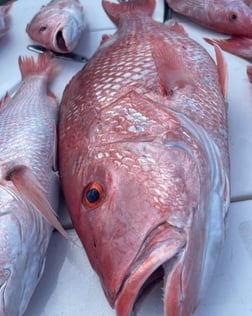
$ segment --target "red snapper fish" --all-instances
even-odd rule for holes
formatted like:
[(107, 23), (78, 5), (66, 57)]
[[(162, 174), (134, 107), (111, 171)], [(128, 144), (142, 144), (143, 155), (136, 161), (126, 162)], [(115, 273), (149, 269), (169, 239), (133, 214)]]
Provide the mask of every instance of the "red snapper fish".
[(86, 19), (84, 15), (83, 8), (79, 1), (80, 0), (52, 0), (46, 5), (42, 6), (40, 10), (27, 25), (26, 30), (31, 39), (45, 47), (56, 52), (65, 53), (73, 51), (79, 42), (80, 38), (86, 27)]
[(137, 301), (148, 284), (156, 278), (164, 279), (164, 316), (190, 316), (195, 309), (207, 286), (224, 239), (225, 221), (229, 205), (229, 162), (227, 132), (227, 109), (223, 94), (225, 90), (225, 66), (220, 49), (216, 47), (218, 67), (203, 47), (188, 37), (182, 26), (174, 22), (165, 25), (152, 20), (151, 15), (155, 6), (155, 0), (141, 0), (113, 3), (103, 0), (102, 4), (109, 17), (118, 27), (117, 32), (104, 40), (98, 50), (80, 72), (75, 75), (66, 87), (61, 101), (59, 121), (59, 170), (66, 202), (75, 228), (85, 248), (92, 266), (99, 276), (106, 296), (111, 306), (115, 308), (118, 316), (130, 315)]
[(52, 225), (63, 231), (54, 214), (54, 210), (57, 210), (59, 185), (58, 176), (55, 171), (56, 126), (58, 109), (56, 99), (52, 94), (47, 92), (47, 84), (54, 71), (55, 67), (49, 55), (40, 55), (36, 64), (33, 58), (19, 58), (19, 63), (22, 79), (19, 87), (14, 96), (7, 95), (1, 100), (0, 113), (0, 231), (0, 316), (22, 315), (26, 309), (35, 288), (42, 275), (44, 269), (46, 254), (52, 231)]
[(195, 22), (200, 24), (206, 27), (214, 30), (218, 32), (247, 37), (252, 37), (252, 2), (249, 0), (197, 0), (199, 1), (191, 0), (166, 0), (169, 6), (176, 12), (189, 18)]
[(10, 9), (12, 5), (12, 2), (10, 2), (0, 6), (0, 38), (2, 37), (8, 32), (9, 28), (8, 23), (9, 16), (8, 14)]

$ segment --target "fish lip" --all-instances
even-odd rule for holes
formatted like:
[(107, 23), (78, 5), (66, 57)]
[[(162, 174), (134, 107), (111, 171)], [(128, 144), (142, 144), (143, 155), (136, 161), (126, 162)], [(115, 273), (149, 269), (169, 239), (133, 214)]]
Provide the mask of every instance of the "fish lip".
[(159, 225), (147, 236), (143, 247), (139, 251), (136, 257), (123, 281), (121, 286), (117, 292), (114, 305), (119, 316), (123, 316), (130, 315), (136, 301), (143, 286), (153, 273), (158, 270), (161, 266), (171, 260), (176, 260), (177, 255), (186, 247), (186, 234), (182, 229), (172, 226), (166, 222)]

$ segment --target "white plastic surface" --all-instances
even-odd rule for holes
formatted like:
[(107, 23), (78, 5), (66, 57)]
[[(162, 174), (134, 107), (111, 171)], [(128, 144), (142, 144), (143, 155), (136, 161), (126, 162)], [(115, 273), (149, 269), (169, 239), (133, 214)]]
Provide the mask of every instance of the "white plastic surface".
[[(54, 233), (48, 253), (47, 263), (44, 275), (32, 299), (25, 316), (111, 316), (116, 314), (109, 306), (102, 291), (98, 278), (90, 266), (83, 249), (69, 243), (56, 233)], [(225, 247), (220, 257), (212, 283), (206, 296), (199, 307), (194, 316), (252, 316), (252, 200), (238, 203), (232, 203)], [(248, 62), (232, 55), (223, 52), (228, 66), (228, 82), (227, 97), (229, 105), (229, 131), (231, 166), (231, 186), (232, 198), (236, 200), (252, 198), (252, 170), (251, 166), (252, 148), (252, 86), (247, 79), (246, 68)], [(20, 80), (20, 75), (17, 61), (19, 55), (36, 55), (27, 50), (26, 46), (32, 43), (25, 31), (26, 25), (41, 6), (49, 1), (41, 0), (17, 0), (10, 12), (12, 21), (9, 33), (0, 40), (0, 96), (4, 95), (7, 90), (11, 90)], [(88, 21), (88, 28), (76, 50), (79, 54), (90, 57), (99, 45), (102, 35), (115, 32), (115, 28), (103, 11), (99, 0), (81, 0), (84, 6)], [(58, 76), (51, 86), (52, 90), (60, 99), (65, 86), (72, 76), (82, 68), (83, 64), (69, 61), (59, 61), (60, 67)], [(162, 316), (161, 292), (160, 288), (154, 288), (151, 296), (147, 297), (137, 309), (137, 316)], [(202, 44), (214, 58), (213, 48), (203, 40), (203, 36), (214, 38), (224, 36), (207, 30), (180, 17), (174, 17), (182, 22), (190, 36)], [(72, 225), (62, 201), (60, 213), (62, 222), (67, 227)], [(163, 0), (158, 0), (158, 6), (154, 17), (161, 22), (163, 18)], [(76, 236), (74, 230), (69, 230), (72, 236)]]

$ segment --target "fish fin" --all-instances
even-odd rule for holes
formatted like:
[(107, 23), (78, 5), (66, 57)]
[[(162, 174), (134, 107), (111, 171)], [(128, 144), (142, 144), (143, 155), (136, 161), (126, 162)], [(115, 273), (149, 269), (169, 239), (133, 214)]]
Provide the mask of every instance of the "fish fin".
[(250, 82), (252, 83), (252, 66), (247, 66), (247, 74)]
[(149, 15), (151, 16), (155, 8), (155, 0), (135, 0), (133, 1), (131, 0), (127, 2), (115, 3), (110, 2), (106, 0), (102, 0), (102, 5), (105, 11), (113, 23), (118, 24), (121, 16), (129, 12), (133, 12), (137, 11), (142, 13), (143, 14)]
[(215, 45), (214, 46), (216, 56), (217, 66), (219, 78), (219, 81), (221, 89), (222, 94), (225, 99), (226, 99), (227, 87), (227, 68), (226, 63), (221, 50), (219, 46)]
[(67, 233), (58, 220), (55, 213), (50, 204), (43, 191), (43, 189), (38, 181), (34, 175), (31, 169), (23, 165), (19, 165), (21, 166), (16, 166), (9, 171), (5, 179), (12, 181), (19, 194), (37, 210), (47, 221), (67, 239), (71, 239), (70, 238)]
[(237, 37), (233, 36), (233, 37), (225, 39), (214, 39), (204, 38), (204, 40), (208, 43), (212, 45), (217, 45), (222, 49), (227, 52), (235, 55), (241, 57), (251, 59), (252, 57), (252, 48), (251, 50), (252, 44), (252, 40), (251, 38), (243, 37)]
[(10, 95), (7, 91), (5, 95), (0, 101), (0, 108), (1, 108), (7, 103), (11, 100), (11, 99)]
[(18, 61), (20, 70), (22, 76), (22, 80), (28, 76), (35, 75), (45, 75), (48, 79), (49, 82), (53, 77), (55, 75), (56, 65), (54, 61), (52, 61), (52, 57), (50, 53), (42, 53), (44, 54), (39, 54), (36, 62), (33, 57), (19, 57)]
[(164, 42), (160, 36), (160, 39), (156, 37), (151, 41), (151, 48), (153, 59), (155, 63), (157, 69), (157, 73), (159, 77), (159, 81), (161, 93), (168, 96), (173, 94), (175, 90), (183, 88), (187, 85), (192, 84), (192, 80), (185, 75), (184, 64), (180, 56), (176, 54), (172, 46)]
[(47, 93), (48, 96), (53, 98), (53, 99), (57, 100), (57, 98), (55, 94), (50, 90), (48, 90)]
[(183, 35), (186, 36), (188, 36), (188, 33), (187, 33), (182, 25), (183, 24), (181, 24), (176, 21), (172, 20), (169, 20), (165, 22), (165, 24), (169, 30), (170, 30)]

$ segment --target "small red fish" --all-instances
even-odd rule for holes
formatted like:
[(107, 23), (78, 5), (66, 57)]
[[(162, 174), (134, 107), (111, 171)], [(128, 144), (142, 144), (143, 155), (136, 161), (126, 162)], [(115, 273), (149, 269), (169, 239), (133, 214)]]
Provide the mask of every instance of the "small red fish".
[(214, 30), (218, 32), (247, 37), (252, 37), (252, 2), (247, 0), (198, 0), (194, 1), (182, 0), (166, 0), (169, 6), (176, 12), (189, 18), (197, 23)]
[(204, 48), (188, 37), (182, 26), (174, 22), (165, 25), (150, 18), (155, 6), (155, 0), (139, 0), (117, 3), (112, 3), (103, 0), (102, 5), (110, 18), (119, 28), (113, 36), (106, 37), (97, 51), (81, 71), (75, 75), (65, 89), (60, 108), (59, 131), (59, 166), (62, 185), (66, 201), (75, 228), (87, 252), (90, 262), (98, 274), (108, 300), (119, 316), (130, 316), (135, 303), (144, 291), (148, 281), (160, 277), (164, 279), (164, 316), (191, 316), (207, 286), (224, 239), (225, 221), (229, 204), (229, 164), (227, 130), (227, 109), (223, 95), (225, 91), (225, 65), (220, 49), (216, 46), (217, 66)]
[(73, 51), (80, 39), (80, 38), (86, 27), (86, 19), (84, 14), (82, 5), (80, 4), (79, 0), (52, 0), (46, 5), (41, 7), (40, 11), (36, 14), (26, 28), (26, 31), (33, 40), (43, 46), (56, 52), (65, 53)]
[(55, 66), (49, 55), (40, 55), (37, 62), (30, 58), (19, 58), (19, 63), (22, 79), (19, 88), (13, 96), (6, 95), (0, 103), (0, 233), (0, 316), (22, 315), (26, 308), (37, 284), (42, 276), (45, 263), (46, 253), (53, 227), (57, 227), (65, 235), (55, 216), (55, 211), (57, 210), (59, 185), (58, 177), (55, 170), (56, 138), (56, 126), (58, 114), (58, 106), (55, 96), (48, 92), (47, 86), (55, 71)]

